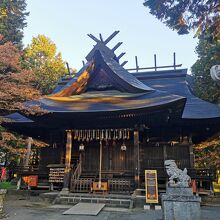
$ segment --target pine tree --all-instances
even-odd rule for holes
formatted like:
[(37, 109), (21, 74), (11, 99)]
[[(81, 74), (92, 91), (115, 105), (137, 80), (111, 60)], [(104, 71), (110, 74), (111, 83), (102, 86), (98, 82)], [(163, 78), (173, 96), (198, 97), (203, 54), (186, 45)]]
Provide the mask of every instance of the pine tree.
[(9, 41), (20, 48), (21, 50), (22, 46), (23, 30), (26, 26), (27, 25), (26, 21), (26, 17), (30, 14), (26, 11), (26, 7), (27, 5), (25, 0), (1, 0), (0, 3), (0, 32), (4, 37), (4, 43)]
[(212, 38), (220, 40), (220, 19), (219, 15), (220, 9), (220, 0), (191, 0), (193, 1), (185, 0), (171, 0), (173, 1), (167, 0), (145, 0), (144, 5), (150, 9), (150, 13), (154, 15), (158, 19), (165, 23), (168, 27), (178, 32), (178, 34), (187, 34), (192, 29), (196, 30), (198, 35), (203, 34), (208, 29), (213, 29)]

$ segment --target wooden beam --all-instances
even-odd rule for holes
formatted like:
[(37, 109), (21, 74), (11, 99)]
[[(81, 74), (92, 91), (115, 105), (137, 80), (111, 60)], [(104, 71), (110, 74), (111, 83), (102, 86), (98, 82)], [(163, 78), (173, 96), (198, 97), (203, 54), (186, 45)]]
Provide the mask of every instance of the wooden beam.
[(95, 36), (91, 34), (87, 34), (87, 36), (88, 36), (97, 43), (100, 42)]
[(112, 49), (113, 52), (123, 44), (123, 42), (120, 42), (116, 44)]
[(189, 152), (190, 156), (189, 154), (190, 158), (190, 167), (193, 168), (194, 168), (195, 162), (195, 156), (193, 151), (193, 147), (192, 138), (190, 135), (189, 140)]
[(108, 37), (104, 42), (104, 44), (106, 44), (112, 40), (120, 31), (116, 31)]
[(128, 61), (124, 61), (121, 65), (122, 67), (128, 63)]
[(118, 60), (123, 57), (123, 56), (127, 53), (123, 52), (117, 57)]
[[(139, 70), (148, 70), (155, 69), (155, 66), (153, 67), (139, 67)], [(175, 66), (171, 65), (167, 65), (169, 66), (157, 66), (156, 68), (159, 69), (168, 68), (172, 68)], [(129, 71), (136, 71), (136, 68), (129, 68), (131, 69), (126, 69)], [(181, 64), (177, 64), (176, 67), (180, 67), (183, 65)]]
[(65, 191), (69, 191), (70, 174), (71, 170), (71, 160), (72, 144), (72, 132), (71, 130), (67, 130), (67, 139), (66, 146), (65, 163), (64, 179), (63, 190)]
[(163, 155), (164, 161), (167, 160), (167, 147), (165, 143), (163, 146)]
[(157, 58), (155, 53), (154, 55), (154, 66), (156, 72), (157, 70)]
[(104, 42), (103, 39), (101, 32), (99, 35), (101, 43), (102, 42)]
[(174, 68), (175, 70), (176, 68), (176, 53), (174, 51), (173, 55), (173, 59), (174, 63), (173, 62)]
[(31, 149), (33, 141), (34, 140), (30, 137), (28, 137), (27, 142), (27, 153), (25, 157), (24, 166), (28, 166), (29, 164), (30, 157), (31, 153)]
[(99, 155), (100, 153), (99, 164), (99, 185), (98, 183), (99, 187), (98, 185), (99, 189), (101, 189), (102, 177), (102, 140), (100, 140), (100, 150)]
[(69, 63), (67, 62), (66, 61), (67, 71), (68, 69), (68, 74), (71, 75), (71, 72), (69, 67)]
[(136, 69), (137, 73), (139, 69), (138, 63), (138, 59), (136, 55), (135, 57)]

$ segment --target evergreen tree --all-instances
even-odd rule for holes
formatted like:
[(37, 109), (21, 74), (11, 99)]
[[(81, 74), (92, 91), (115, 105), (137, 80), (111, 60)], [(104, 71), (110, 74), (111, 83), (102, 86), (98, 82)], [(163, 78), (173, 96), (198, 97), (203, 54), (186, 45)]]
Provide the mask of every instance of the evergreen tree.
[(216, 103), (220, 104), (220, 89), (218, 85), (213, 81), (210, 75), (210, 70), (213, 65), (220, 65), (220, 43), (217, 41), (213, 41), (212, 36), (212, 31), (210, 30), (200, 36), (198, 45), (196, 48), (196, 52), (198, 55), (198, 59), (194, 65), (192, 67), (192, 73), (194, 77), (194, 83), (195, 81), (194, 90), (196, 94), (196, 95), (205, 100)]
[(23, 29), (27, 26), (26, 19), (27, 15), (30, 13), (26, 12), (26, 1), (24, 0), (1, 0), (0, 3), (0, 32), (4, 37), (4, 43), (9, 41), (16, 45), (20, 48), (22, 48)]
[(213, 30), (212, 34), (212, 38), (220, 40), (220, 19), (219, 15), (220, 9), (220, 0), (191, 0), (193, 1), (185, 0), (171, 0), (173, 1), (167, 0), (145, 0), (144, 5), (150, 9), (150, 13), (156, 16), (160, 20), (162, 21), (170, 28), (177, 31), (180, 34), (187, 34), (192, 29), (196, 29), (198, 35), (203, 33), (208, 29), (212, 28)]

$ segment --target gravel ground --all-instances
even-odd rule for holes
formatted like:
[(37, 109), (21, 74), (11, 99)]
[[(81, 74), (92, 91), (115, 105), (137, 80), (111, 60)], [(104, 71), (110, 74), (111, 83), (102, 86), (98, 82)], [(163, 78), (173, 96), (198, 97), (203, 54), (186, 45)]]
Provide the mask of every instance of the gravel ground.
[[(18, 196), (11, 196), (6, 199), (5, 212), (7, 215), (7, 217), (3, 219), (14, 220), (74, 220), (125, 220), (146, 220), (150, 219), (153, 220), (157, 220), (162, 219), (162, 210), (153, 211), (155, 210), (149, 210), (147, 211), (139, 209), (135, 209), (129, 210), (130, 209), (110, 208), (104, 208), (104, 210), (100, 212), (98, 216), (84, 216), (72, 215), (68, 216), (66, 215), (62, 215), (63, 212), (69, 208), (69, 206), (56, 205), (54, 206), (50, 204), (40, 201), (36, 198), (26, 198)], [(220, 207), (217, 206), (213, 207), (208, 206), (204, 206), (202, 209), (202, 219), (207, 220), (220, 220)]]

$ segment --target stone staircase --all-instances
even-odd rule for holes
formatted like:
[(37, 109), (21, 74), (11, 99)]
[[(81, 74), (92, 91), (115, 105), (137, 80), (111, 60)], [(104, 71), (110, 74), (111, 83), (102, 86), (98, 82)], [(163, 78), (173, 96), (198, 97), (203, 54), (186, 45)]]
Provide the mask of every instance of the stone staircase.
[(83, 203), (102, 203), (106, 204), (107, 207), (113, 207), (128, 208), (132, 208), (133, 206), (133, 202), (130, 195), (126, 195), (108, 194), (100, 194), (80, 193), (65, 193), (65, 194), (61, 192), (56, 198), (53, 203), (56, 204), (74, 205), (80, 202)]

